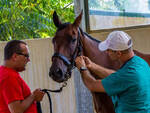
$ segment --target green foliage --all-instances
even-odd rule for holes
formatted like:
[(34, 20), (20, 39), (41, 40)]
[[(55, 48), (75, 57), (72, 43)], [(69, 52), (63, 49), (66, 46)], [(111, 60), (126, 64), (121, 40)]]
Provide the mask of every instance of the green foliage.
[(74, 7), (72, 4), (68, 6), (66, 5), (74, 2), (72, 1), (74, 0), (1, 0), (0, 3), (0, 40), (2, 41), (14, 39), (24, 39), (39, 38), (52, 37), (54, 34), (56, 30), (52, 20), (52, 15), (54, 11), (55, 10), (61, 18), (60, 19), (64, 22), (68, 22), (66, 21), (73, 22), (75, 16), (74, 13)]

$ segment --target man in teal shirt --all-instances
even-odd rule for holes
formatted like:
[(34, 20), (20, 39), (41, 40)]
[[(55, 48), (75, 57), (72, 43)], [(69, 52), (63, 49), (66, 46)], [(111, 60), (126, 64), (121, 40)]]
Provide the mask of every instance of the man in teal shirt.
[[(99, 47), (100, 51), (107, 51), (107, 52), (111, 59), (115, 61), (119, 61), (122, 65), (120, 69), (116, 71), (109, 69), (105, 68), (94, 63), (84, 56), (81, 56), (76, 59), (76, 64), (81, 73), (83, 80), (84, 84), (86, 85), (88, 89), (94, 92), (106, 92), (110, 97), (111, 95), (112, 99), (116, 113), (150, 113), (150, 68), (146, 61), (145, 61), (141, 58), (135, 55), (132, 49), (132, 44), (131, 37), (126, 33), (122, 31), (114, 31), (108, 35), (107, 39), (99, 44)], [(87, 70), (89, 70), (99, 76), (103, 80), (97, 80), (90, 76), (90, 72)]]

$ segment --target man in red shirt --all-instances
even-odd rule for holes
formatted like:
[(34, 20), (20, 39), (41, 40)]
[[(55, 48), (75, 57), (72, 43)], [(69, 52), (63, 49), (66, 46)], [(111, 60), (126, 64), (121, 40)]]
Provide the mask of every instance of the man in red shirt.
[(41, 101), (44, 95), (44, 91), (43, 93), (40, 89), (38, 89), (35, 90), (31, 93), (30, 89), (23, 79), (20, 77), (19, 72), (21, 72), (25, 70), (25, 68), (26, 64), (30, 61), (29, 56), (29, 52), (27, 44), (25, 42), (17, 40), (12, 40), (7, 43), (4, 49), (4, 63), (1, 67), (0, 65), (0, 113), (37, 113), (36, 102), (37, 101)]

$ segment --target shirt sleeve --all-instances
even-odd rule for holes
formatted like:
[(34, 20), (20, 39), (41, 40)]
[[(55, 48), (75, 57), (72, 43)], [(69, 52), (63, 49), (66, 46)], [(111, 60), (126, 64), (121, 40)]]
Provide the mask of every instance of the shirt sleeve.
[(24, 98), (23, 99), (22, 87), (20, 83), (19, 85), (19, 79), (18, 81), (17, 77), (9, 77), (5, 80), (4, 81), (2, 88), (2, 92), (5, 100), (7, 104), (8, 104), (14, 101), (19, 100), (23, 100)]
[(107, 94), (110, 96), (116, 95), (124, 91), (131, 86), (129, 85), (132, 85), (132, 79), (130, 78), (130, 74), (128, 73), (122, 73), (116, 72), (112, 74), (102, 80), (102, 84)]

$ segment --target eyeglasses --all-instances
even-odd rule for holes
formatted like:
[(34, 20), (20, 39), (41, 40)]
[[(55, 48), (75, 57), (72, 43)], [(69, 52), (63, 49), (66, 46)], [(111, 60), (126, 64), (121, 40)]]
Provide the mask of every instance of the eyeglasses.
[(15, 54), (26, 56), (24, 57), (29, 58), (29, 54), (17, 53)]

